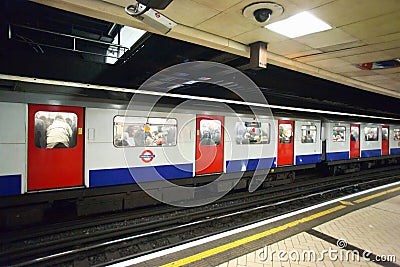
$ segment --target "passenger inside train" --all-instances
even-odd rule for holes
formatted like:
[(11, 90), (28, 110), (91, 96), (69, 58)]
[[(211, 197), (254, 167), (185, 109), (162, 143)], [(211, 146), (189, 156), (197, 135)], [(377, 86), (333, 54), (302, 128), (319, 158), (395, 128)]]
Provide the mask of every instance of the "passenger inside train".
[(35, 114), (35, 131), (34, 138), (35, 146), (39, 148), (71, 148), (75, 147), (76, 143), (77, 127), (77, 120), (76, 115), (72, 113), (62, 112), (48, 112), (40, 111)]

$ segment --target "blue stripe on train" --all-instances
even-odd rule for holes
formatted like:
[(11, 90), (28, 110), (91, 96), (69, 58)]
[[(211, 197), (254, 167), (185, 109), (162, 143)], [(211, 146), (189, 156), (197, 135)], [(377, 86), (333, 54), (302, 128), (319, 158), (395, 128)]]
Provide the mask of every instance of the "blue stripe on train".
[(322, 154), (311, 154), (309, 155), (300, 155), (296, 156), (296, 165), (309, 164), (311, 164), (321, 162), (322, 158)]
[(392, 148), (391, 147), (390, 152), (391, 155), (400, 154), (400, 148)]
[(349, 159), (350, 155), (351, 154), (347, 151), (343, 152), (335, 152), (327, 153), (326, 156), (326, 160), (329, 161), (342, 160)]
[(0, 176), (0, 196), (12, 195), (21, 194), (21, 181), (22, 175), (6, 175), (4, 176)]
[(260, 159), (255, 159), (231, 160), (226, 162), (226, 172), (228, 173), (246, 171), (252, 171), (262, 169), (267, 169), (276, 167), (275, 162), (275, 158), (262, 158)]
[(374, 149), (372, 150), (362, 150), (361, 153), (361, 157), (372, 157), (381, 156), (381, 149)]
[(106, 186), (111, 185), (126, 184), (140, 182), (147, 182), (160, 180), (165, 179), (170, 179), (187, 178), (192, 177), (193, 173), (193, 164), (179, 164), (175, 165), (171, 165), (153, 166), (145, 167), (123, 168), (113, 169), (91, 170), (89, 172), (89, 181), (90, 187)]

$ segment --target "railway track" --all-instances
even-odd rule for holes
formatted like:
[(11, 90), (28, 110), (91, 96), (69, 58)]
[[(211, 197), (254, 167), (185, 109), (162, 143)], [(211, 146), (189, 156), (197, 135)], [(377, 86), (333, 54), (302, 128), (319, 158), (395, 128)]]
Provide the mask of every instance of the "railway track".
[(238, 193), (230, 195), (215, 203), (201, 207), (187, 209), (171, 207), (162, 207), (151, 210), (125, 214), (120, 214), (109, 217), (104, 216), (90, 221), (82, 220), (50, 225), (43, 227), (8, 232), (0, 234), (1, 240), (0, 253), (1, 265), (7, 266), (11, 265), (24, 266), (36, 265), (45, 266), (98, 266), (137, 256), (183, 243), (248, 224), (260, 220), (326, 201), (333, 198), (357, 191), (400, 180), (400, 171), (397, 165), (363, 172), (315, 179), (305, 179), (289, 185), (260, 190), (252, 194), (244, 193)]

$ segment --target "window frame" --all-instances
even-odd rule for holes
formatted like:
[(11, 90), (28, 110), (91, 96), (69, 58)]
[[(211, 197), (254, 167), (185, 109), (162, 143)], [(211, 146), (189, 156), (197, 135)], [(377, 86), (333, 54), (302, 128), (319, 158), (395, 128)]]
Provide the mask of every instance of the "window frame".
[[(236, 139), (235, 144), (238, 145), (261, 145), (270, 144), (271, 138), (271, 125), (269, 122), (253, 121), (240, 121), (235, 123), (235, 135), (237, 139), (238, 133), (238, 124), (243, 124), (241, 125), (245, 127), (243, 128), (248, 128), (246, 125), (246, 123), (256, 123), (260, 125), (261, 126), (256, 128), (259, 128), (261, 131), (261, 142), (259, 143), (255, 142), (251, 143), (252, 142), (246, 143), (238, 143)], [(264, 141), (262, 133), (264, 125), (268, 125), (268, 131), (269, 132), (265, 131), (267, 135), (268, 138), (267, 139), (264, 143)]]
[[(178, 145), (178, 121), (176, 118), (158, 117), (133, 116), (115, 115), (113, 118), (113, 138), (112, 142), (114, 147), (117, 148), (139, 148), (150, 147), (154, 148), (157, 147), (174, 147)], [(143, 124), (139, 123), (134, 123), (127, 125), (129, 126), (134, 125), (132, 126), (146, 127), (146, 125), (153, 126), (175, 126), (175, 139), (173, 144), (167, 145), (169, 144), (153, 145), (146, 145), (146, 139), (144, 139), (144, 145), (124, 146), (119, 146), (115, 144), (116, 136), (116, 127), (115, 120), (117, 117), (126, 118), (135, 118), (144, 119), (144, 123)], [(152, 124), (148, 123), (149, 119), (153, 119), (170, 120), (174, 120), (176, 124)], [(125, 124), (127, 123), (124, 123), (123, 129), (125, 129)]]
[[(294, 137), (294, 135), (296, 127), (294, 126), (290, 123), (282, 123), (278, 125), (278, 143), (281, 144), (293, 144), (291, 143), (295, 142)], [(281, 139), (281, 127), (285, 126), (288, 125), (289, 125), (291, 129), (291, 131), (290, 142), (282, 142), (280, 141), (285, 139)]]
[[(331, 138), (332, 136), (332, 142), (337, 143), (341, 143), (346, 142), (347, 138), (346, 137), (347, 132), (347, 128), (346, 126), (336, 125), (337, 126), (333, 126), (332, 129)], [(335, 128), (344, 128), (344, 138), (340, 140), (335, 140), (333, 137), (333, 131), (335, 131)]]
[[(217, 146), (221, 145), (221, 138), (223, 133), (220, 131), (223, 131), (223, 126), (221, 121), (216, 119), (211, 119), (202, 118), (199, 123), (200, 127), (199, 132), (200, 130), (199, 140), (199, 145), (202, 146)], [(204, 133), (203, 134), (201, 130), (202, 126), (202, 122), (206, 122), (207, 120), (207, 122), (214, 121), (212, 122), (217, 122), (218, 126), (218, 127), (220, 130), (219, 143), (216, 143), (215, 140), (214, 140), (210, 138), (214, 143), (215, 144), (205, 144), (201, 142), (204, 140), (206, 140), (202, 138)]]
[[(381, 127), (375, 126), (364, 126), (364, 140), (367, 142), (378, 142), (379, 140), (379, 128)], [(368, 132), (372, 129), (376, 129), (376, 141), (375, 139), (371, 140), (368, 140), (367, 137), (367, 133), (365, 133), (367, 128), (369, 128)]]
[(400, 128), (394, 128), (393, 131), (393, 141), (400, 141), (400, 137), (399, 139), (395, 139), (396, 137), (396, 133), (398, 137), (399, 136), (400, 136), (398, 133), (399, 131), (400, 133)]
[[(382, 141), (389, 141), (390, 137), (390, 131), (389, 127), (383, 127), (381, 128), (382, 136)], [(384, 139), (385, 135), (383, 131), (384, 131), (385, 128), (387, 131), (386, 139)]]
[[(302, 124), (300, 128), (301, 132), (301, 140), (300, 140), (302, 144), (313, 144), (317, 143), (317, 136), (318, 130), (317, 125), (313, 124), (304, 124), (303, 126)], [(314, 142), (303, 142), (303, 135), (304, 137), (303, 132), (303, 127), (314, 127), (316, 128), (312, 131), (315, 131), (315, 137), (313, 141)], [(307, 131), (307, 129), (304, 129), (305, 130)], [(310, 129), (309, 129), (310, 131), (312, 130)]]
[[(39, 110), (35, 112), (33, 120), (34, 122), (34, 128), (33, 126), (34, 132), (33, 134), (34, 138), (34, 144), (35, 148), (42, 149), (72, 149), (76, 147), (78, 142), (78, 116), (79, 115), (74, 112), (66, 111), (59, 111), (43, 110)], [(73, 146), (63, 147), (47, 147), (47, 131), (48, 129), (52, 124), (47, 125), (45, 131), (46, 143), (46, 147), (41, 147), (37, 146), (36, 141), (36, 121), (37, 117), (35, 116), (39, 113), (45, 113), (50, 114), (58, 113), (62, 115), (65, 114), (72, 114), (74, 115), (76, 119), (75, 124), (75, 133), (73, 127), (70, 126), (67, 121), (65, 121), (70, 127), (72, 134), (69, 136), (69, 140), (70, 146), (73, 139), (75, 142)], [(46, 118), (47, 121), (50, 118)], [(55, 116), (53, 120), (54, 121), (56, 116)], [(37, 118), (40, 119), (41, 116)]]

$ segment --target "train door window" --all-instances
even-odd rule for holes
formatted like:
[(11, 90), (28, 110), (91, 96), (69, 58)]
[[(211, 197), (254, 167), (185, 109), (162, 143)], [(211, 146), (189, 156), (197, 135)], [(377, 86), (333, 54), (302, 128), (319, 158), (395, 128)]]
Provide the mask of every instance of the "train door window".
[(200, 145), (205, 146), (216, 146), (220, 144), (221, 142), (221, 122), (218, 120), (214, 120), (202, 119), (200, 122)]
[(314, 143), (316, 142), (317, 128), (315, 125), (302, 125), (301, 128), (302, 135), (301, 140), (302, 143)]
[[(333, 129), (332, 138), (333, 142), (345, 142), (346, 138), (346, 127), (342, 126), (334, 126)], [(357, 139), (358, 137), (358, 127), (357, 129)], [(352, 130), (353, 132), (353, 128), (352, 126)]]
[(268, 123), (254, 122), (237, 122), (236, 125), (236, 143), (239, 144), (266, 144), (270, 143), (270, 138), (269, 140), (270, 132), (270, 124)]
[(280, 124), (279, 127), (279, 142), (282, 144), (288, 144), (292, 142), (293, 131), (292, 126), (291, 124)]
[(158, 118), (134, 117), (115, 116), (114, 119), (114, 146), (119, 147), (133, 147), (156, 146), (176, 146), (176, 139), (177, 124), (176, 119)]
[(58, 148), (72, 148), (76, 146), (77, 136), (77, 116), (75, 113), (67, 112), (57, 112), (43, 111), (39, 111), (35, 113), (34, 128), (34, 143), (37, 148), (45, 148), (49, 149)]
[(389, 132), (387, 127), (382, 127), (382, 140), (386, 141), (389, 140)]
[(395, 129), (393, 130), (394, 134), (394, 141), (399, 141), (400, 139), (400, 129), (398, 128), (399, 129)]
[(364, 130), (365, 140), (368, 141), (378, 141), (379, 134), (378, 133), (378, 127), (365, 127)]

